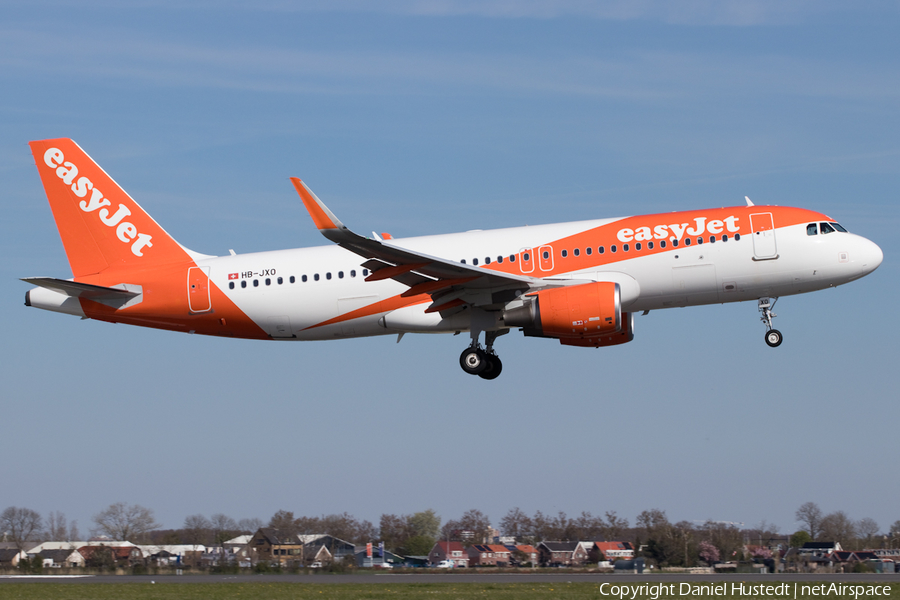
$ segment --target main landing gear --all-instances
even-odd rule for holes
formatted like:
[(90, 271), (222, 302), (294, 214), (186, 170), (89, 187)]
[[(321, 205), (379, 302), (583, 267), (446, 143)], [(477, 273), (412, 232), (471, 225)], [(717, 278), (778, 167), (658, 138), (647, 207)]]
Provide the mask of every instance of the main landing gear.
[(478, 336), (474, 331), (471, 345), (463, 351), (460, 357), (460, 365), (465, 372), (489, 380), (497, 378), (502, 370), (502, 362), (493, 350), (493, 343), (498, 336), (508, 332), (508, 330), (485, 332), (486, 348), (482, 349), (478, 341)]
[(778, 315), (771, 311), (777, 301), (777, 297), (773, 299), (767, 298), (760, 298), (758, 302), (758, 308), (762, 315), (761, 320), (766, 326), (767, 330), (765, 337), (766, 344), (771, 347), (777, 347), (782, 343), (783, 339), (781, 332), (773, 328), (772, 319)]

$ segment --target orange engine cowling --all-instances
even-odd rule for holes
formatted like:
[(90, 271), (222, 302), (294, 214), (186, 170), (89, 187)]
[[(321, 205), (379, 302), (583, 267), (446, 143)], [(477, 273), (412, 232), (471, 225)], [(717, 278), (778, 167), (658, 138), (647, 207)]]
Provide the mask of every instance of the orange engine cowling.
[(586, 284), (543, 290), (529, 295), (521, 306), (504, 311), (503, 320), (506, 325), (522, 327), (526, 336), (557, 338), (562, 344), (593, 347), (624, 343), (632, 339), (630, 315), (621, 312), (621, 298), (619, 284), (612, 282), (595, 282)]

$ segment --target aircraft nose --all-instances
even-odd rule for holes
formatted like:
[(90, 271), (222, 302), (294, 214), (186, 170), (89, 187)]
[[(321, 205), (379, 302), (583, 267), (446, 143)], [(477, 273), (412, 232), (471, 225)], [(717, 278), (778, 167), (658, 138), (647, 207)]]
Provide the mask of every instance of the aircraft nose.
[(864, 239), (860, 253), (862, 260), (860, 261), (863, 272), (866, 274), (870, 273), (876, 269), (883, 261), (883, 252), (879, 246), (873, 242), (867, 239)]

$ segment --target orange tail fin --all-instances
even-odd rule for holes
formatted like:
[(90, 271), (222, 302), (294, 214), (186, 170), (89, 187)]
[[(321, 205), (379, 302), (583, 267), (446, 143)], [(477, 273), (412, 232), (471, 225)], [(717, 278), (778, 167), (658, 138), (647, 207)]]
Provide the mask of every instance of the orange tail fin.
[(81, 277), (98, 273), (109, 268), (124, 267), (140, 267), (191, 260), (191, 253), (181, 246), (158, 224), (101, 168), (73, 140), (62, 138), (29, 142), (74, 276)]

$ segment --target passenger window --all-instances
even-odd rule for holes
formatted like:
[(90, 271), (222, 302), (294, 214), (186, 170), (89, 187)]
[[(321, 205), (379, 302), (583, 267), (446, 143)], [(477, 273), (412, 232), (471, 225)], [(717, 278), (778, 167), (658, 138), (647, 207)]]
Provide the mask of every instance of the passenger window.
[(343, 279), (344, 277), (344, 273), (343, 271), (339, 271), (338, 273), (338, 277), (339, 279)]
[(577, 257), (580, 255), (580, 251), (577, 247), (573, 252), (574, 256)]
[(660, 248), (663, 249), (665, 248), (667, 243), (666, 242), (665, 240), (661, 240), (659, 243)]
[(254, 287), (258, 287), (259, 285), (259, 281), (255, 279), (253, 281), (253, 285)]
[(504, 259), (503, 260), (503, 256), (498, 256), (497, 259), (498, 264), (502, 264)]
[(280, 285), (284, 284), (283, 283), (283, 279), (282, 277), (278, 277), (277, 279), (277, 283)]
[(241, 281), (241, 286), (242, 288), (246, 288), (247, 287), (247, 283), (245, 279), (244, 281)]
[(267, 286), (271, 285), (271, 280), (270, 278), (266, 278), (265, 281), (266, 286)]
[(735, 241), (739, 241), (741, 238), (740, 234), (739, 233), (735, 233), (734, 238)]
[(327, 280), (331, 280), (332, 278), (332, 276), (331, 272), (327, 272), (326, 274), (326, 278)]
[(461, 264), (467, 264), (467, 263), (466, 259), (461, 259)]
[(806, 230), (807, 230), (807, 234), (808, 236), (812, 236), (817, 235), (818, 231), (818, 228), (817, 223), (810, 223), (809, 225), (808, 223)]
[(587, 247), (586, 249), (586, 253), (589, 257), (592, 253), (592, 247)]
[(598, 253), (600, 254), (604, 254), (605, 250), (606, 249), (602, 246), (598, 247)]
[(649, 242), (648, 243), (648, 249), (651, 250), (654, 248), (654, 243), (655, 242), (651, 241)]
[[(512, 263), (514, 263), (516, 259), (515, 255), (510, 255), (509, 257), (509, 261)], [(526, 259), (527, 261), (527, 258)]]
[(356, 272), (355, 270), (351, 270), (350, 273), (351, 278), (355, 278), (356, 276)]
[(566, 258), (568, 254), (568, 251), (566, 250), (562, 250), (561, 252), (561, 256), (564, 258)]
[(628, 252), (629, 250), (630, 249), (628, 244), (624, 244), (623, 246), (623, 250), (624, 252)]
[(722, 236), (722, 240), (723, 242), (727, 242), (728, 240), (728, 236), (724, 234)]
[(472, 265), (477, 266), (479, 263), (477, 258), (475, 258), (474, 257)]
[(823, 234), (827, 234), (835, 232), (834, 228), (829, 224), (827, 223), (820, 223), (821, 233)]
[(320, 280), (320, 276), (317, 272), (316, 274), (314, 274), (313, 278), (315, 281), (319, 281)]
[(639, 242), (638, 241), (635, 245), (635, 247), (636, 251), (640, 251), (642, 248), (642, 244)]
[(613, 253), (616, 253), (617, 251), (617, 246), (615, 245), (611, 245), (610, 251)]
[(523, 256), (523, 260), (525, 261), (529, 261), (530, 259), (530, 257), (528, 253), (524, 253)]
[(716, 237), (711, 235), (709, 239), (710, 243), (715, 243), (716, 239)]
[(544, 251), (543, 254), (543, 258), (546, 259), (544, 260), (549, 259), (549, 253), (548, 251)]
[(486, 265), (490, 264), (491, 260), (490, 257), (485, 257), (485, 261), (484, 264)]
[(691, 245), (691, 240), (690, 238), (686, 238), (684, 241), (684, 245), (687, 246)]
[(369, 270), (367, 269), (363, 269), (362, 274), (364, 277), (369, 275)]
[(235, 285), (233, 281), (232, 281), (230, 282), (229, 283), (229, 289), (234, 289), (235, 287)]
[(703, 239), (702, 237), (698, 237), (697, 240), (697, 244), (701, 244), (703, 243)]
[(672, 245), (673, 247), (677, 247), (679, 245), (679, 241), (677, 239), (673, 239), (672, 241)]
[(296, 281), (295, 276), (290, 276), (289, 281), (292, 285)]

